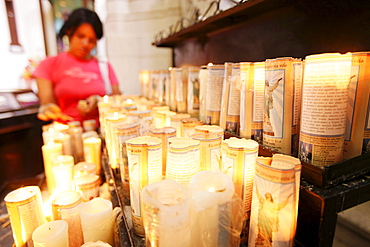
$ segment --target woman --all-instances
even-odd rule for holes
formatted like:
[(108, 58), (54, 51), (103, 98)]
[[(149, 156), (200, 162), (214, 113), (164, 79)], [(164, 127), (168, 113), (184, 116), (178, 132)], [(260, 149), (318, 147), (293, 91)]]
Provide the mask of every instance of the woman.
[[(103, 34), (103, 29), (101, 21), (96, 13), (85, 8), (80, 8), (73, 11), (70, 16), (61, 29), (59, 35), (61, 39), (66, 35), (69, 41), (69, 51), (61, 53), (54, 57), (47, 58), (39, 64), (33, 75), (36, 79), (39, 92), (38, 95), (40, 100), (41, 106), (39, 110), (38, 118), (45, 121), (50, 120), (56, 120), (60, 122), (77, 121), (81, 122), (88, 119), (94, 119), (98, 122), (99, 119), (97, 105), (98, 99), (106, 94), (104, 78), (99, 68), (99, 61), (91, 55), (91, 51), (96, 47), (98, 40), (102, 38)], [(109, 78), (112, 90), (112, 94), (119, 94), (118, 82), (115, 74), (109, 62), (108, 67)]]

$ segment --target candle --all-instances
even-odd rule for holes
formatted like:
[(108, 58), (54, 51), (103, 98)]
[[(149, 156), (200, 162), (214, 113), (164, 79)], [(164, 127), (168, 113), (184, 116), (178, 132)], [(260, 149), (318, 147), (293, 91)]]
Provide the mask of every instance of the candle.
[[(234, 64), (230, 62), (225, 62), (224, 65), (224, 69), (223, 82), (221, 94), (221, 104), (220, 109), (219, 124), (218, 124), (221, 128), (226, 129), (226, 113), (228, 106), (230, 87), (230, 82), (231, 78), (232, 68)], [(240, 101), (239, 104), (240, 106)]]
[(55, 185), (55, 191), (60, 192), (73, 189), (72, 188), (72, 183), (74, 176), (74, 169), (73, 171), (74, 164), (74, 160), (73, 156), (69, 155), (59, 155), (57, 158), (52, 161), (53, 165), (52, 166), (52, 171), (54, 179)]
[(304, 76), (302, 94), (302, 106), (299, 154), (299, 158), (303, 161), (318, 166), (328, 166), (342, 161), (343, 157), (344, 136), (345, 132), (349, 85), (351, 73), (352, 59), (351, 53), (343, 54), (333, 53), (323, 54), (307, 56), (305, 60)]
[(240, 134), (242, 137), (255, 140), (260, 143), (262, 142), (263, 119), (264, 101), (265, 70), (265, 62), (257, 62), (253, 63), (241, 63), (241, 70), (240, 74), (242, 87), (240, 120), (241, 125)]
[(52, 204), (53, 220), (64, 220), (68, 225), (68, 231), (69, 247), (80, 247), (84, 243), (80, 217), (79, 207), (82, 202), (82, 199), (80, 193), (73, 191), (66, 191), (59, 194), (52, 200)]
[[(343, 157), (345, 159), (349, 159), (360, 155), (364, 152), (369, 152), (369, 139), (368, 137), (370, 133), (370, 120), (368, 117), (370, 113), (370, 109), (368, 105), (369, 99), (370, 84), (368, 83), (370, 74), (370, 52), (357, 52), (353, 54), (351, 74), (349, 90), (347, 112), (346, 122), (345, 141)], [(367, 111), (367, 115), (363, 113)]]
[(90, 119), (88, 120), (84, 120), (82, 124), (83, 124), (83, 128), (84, 132), (92, 131), (96, 131), (97, 127), (97, 124), (95, 119)]
[(207, 82), (207, 77), (208, 75), (207, 66), (201, 66), (199, 73), (199, 81), (200, 85), (199, 92), (199, 116), (200, 121), (204, 122), (205, 124), (206, 120), (206, 100)]
[(187, 111), (192, 117), (197, 118), (199, 117), (199, 92), (200, 88), (199, 75), (200, 67), (196, 66), (191, 66), (193, 67), (189, 67), (188, 72), (188, 98), (187, 96), (188, 101), (187, 105), (188, 109)]
[(241, 201), (239, 198), (233, 199), (234, 189), (233, 181), (226, 175), (220, 172), (205, 171), (201, 171), (192, 178), (189, 185), (189, 192), (192, 199), (191, 208), (191, 246), (216, 246), (225, 247), (240, 246), (240, 234), (242, 226), (242, 217)]
[(257, 158), (256, 170), (254, 182), (250, 223), (250, 228), (248, 242), (248, 246), (255, 246), (261, 243), (266, 243), (273, 247), (277, 243), (281, 246), (293, 246), (296, 229), (296, 225), (299, 193), (301, 165), (299, 159), (285, 155), (275, 155), (272, 157), (261, 157)]
[(68, 240), (68, 225), (66, 221), (62, 220), (58, 220), (54, 221), (48, 222), (40, 226), (33, 232), (32, 237), (34, 247), (69, 247)]
[(186, 247), (190, 246), (190, 214), (189, 197), (186, 188), (182, 186), (178, 183), (172, 180), (162, 180), (162, 181), (154, 183), (145, 187), (142, 192), (142, 198), (143, 216), (146, 238), (145, 237), (146, 246), (153, 246), (170, 247), (175, 245), (177, 247)]
[(247, 242), (249, 221), (251, 209), (251, 202), (253, 185), (253, 181), (255, 173), (255, 165), (258, 154), (258, 149), (259, 145), (256, 141), (249, 139), (231, 137), (228, 139), (223, 141), (221, 153), (222, 158), (223, 172), (233, 180), (235, 188), (235, 193), (243, 202), (243, 215), (242, 215), (245, 226), (241, 238), (242, 243)]
[(101, 139), (99, 138), (94, 137), (90, 137), (83, 140), (84, 150), (85, 161), (91, 163), (95, 164), (97, 168), (97, 174), (100, 174), (101, 170)]
[(112, 246), (114, 244), (113, 237), (113, 225), (114, 221), (113, 216), (112, 203), (108, 200), (101, 198), (95, 198), (90, 201), (82, 203), (80, 207), (80, 214), (83, 233), (84, 238), (84, 242), (96, 241), (100, 240), (108, 243)]
[(49, 193), (52, 194), (55, 188), (55, 184), (53, 175), (52, 170), (52, 160), (56, 159), (59, 155), (62, 155), (62, 143), (49, 142), (48, 143), (42, 146), (42, 152), (44, 164), (44, 170), (46, 178), (47, 186)]
[(82, 197), (83, 201), (88, 201), (99, 196), (99, 190), (100, 178), (98, 175), (92, 174), (87, 174), (83, 176), (78, 178), (74, 179), (75, 186), (76, 191), (80, 192)]
[(81, 123), (78, 121), (72, 121), (74, 122), (69, 122), (68, 125), (69, 126), (68, 133), (70, 135), (71, 139), (72, 152), (75, 162), (79, 162), (84, 160), (83, 149), (83, 145), (82, 138), (83, 128), (81, 127)]
[(287, 57), (285, 58), (267, 59), (265, 62), (265, 76), (264, 111), (263, 134), (263, 145), (272, 150), (289, 155), (298, 155), (298, 125), (300, 113), (302, 70), (302, 63), (301, 59)]
[(217, 125), (201, 125), (199, 126), (195, 126), (195, 133), (215, 133), (222, 137), (223, 140), (224, 138), (224, 129)]
[(203, 122), (195, 118), (187, 118), (181, 120), (181, 137), (189, 137), (193, 134), (195, 133), (195, 128), (196, 126), (200, 126), (204, 124)]
[(172, 127), (163, 127), (165, 128), (160, 128), (150, 129), (149, 131), (149, 135), (155, 137), (156, 137), (162, 140), (162, 175), (165, 179), (166, 173), (167, 153), (168, 145), (168, 139), (176, 136), (176, 129)]
[(113, 116), (107, 117), (105, 119), (105, 129), (106, 133), (105, 138), (106, 147), (108, 152), (109, 160), (109, 164), (112, 169), (116, 169), (119, 165), (119, 160), (118, 162), (119, 156), (117, 143), (115, 140), (115, 128), (121, 125), (126, 123), (126, 115), (120, 114), (114, 114)]
[(144, 228), (142, 218), (140, 193), (145, 186), (158, 181), (162, 180), (162, 142), (160, 138), (146, 136), (131, 139), (126, 142), (129, 169), (130, 187), (130, 192), (132, 219), (135, 233), (140, 236), (144, 236)]
[(88, 174), (96, 174), (97, 172), (96, 165), (92, 163), (86, 162), (78, 162), (74, 167), (74, 177), (75, 179), (79, 177), (81, 177)]
[(193, 139), (200, 141), (200, 170), (203, 171), (221, 171), (222, 169), (221, 156), (221, 150), (222, 136), (219, 135), (215, 133), (208, 133), (210, 134), (202, 133), (196, 133), (190, 136)]
[(31, 240), (33, 231), (41, 225), (45, 223), (45, 220), (42, 209), (42, 200), (40, 188), (36, 186), (27, 186), (15, 190), (7, 194), (4, 199), (6, 206), (10, 219), (14, 242), (17, 247), (32, 246)]
[(172, 179), (185, 186), (187, 186), (190, 180), (196, 173), (200, 171), (200, 141), (189, 138), (177, 138), (176, 137), (169, 139), (167, 159), (166, 179)]
[(214, 64), (206, 66), (208, 71), (206, 91), (207, 92), (206, 97), (206, 124), (219, 125), (221, 106), (222, 95), (222, 91), (224, 79), (224, 72), (225, 68), (224, 65), (212, 65)]
[(177, 128), (176, 129), (176, 135), (177, 137), (181, 137), (182, 130), (181, 129), (181, 120), (190, 118), (191, 117), (190, 114), (180, 113), (181, 114), (176, 114), (172, 116), (171, 117), (171, 127)]
[(147, 70), (141, 70), (139, 73), (140, 88), (141, 96), (146, 97), (147, 97), (148, 92), (149, 78), (149, 71)]

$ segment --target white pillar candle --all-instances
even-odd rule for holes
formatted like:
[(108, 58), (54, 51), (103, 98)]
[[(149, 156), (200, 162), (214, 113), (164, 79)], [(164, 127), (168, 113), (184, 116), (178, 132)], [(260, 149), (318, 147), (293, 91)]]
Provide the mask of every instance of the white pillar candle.
[(56, 159), (59, 155), (62, 155), (62, 143), (49, 142), (48, 143), (42, 146), (42, 152), (44, 164), (44, 170), (46, 178), (47, 186), (49, 193), (52, 194), (55, 188), (55, 184), (53, 175), (52, 170), (52, 160)]
[(84, 153), (85, 161), (91, 163), (95, 164), (97, 167), (97, 174), (100, 174), (101, 168), (101, 139), (99, 138), (94, 137), (90, 137), (83, 140), (84, 149)]
[(82, 227), (84, 238), (84, 242), (96, 241), (100, 240), (108, 243), (113, 245), (113, 225), (114, 221), (113, 216), (112, 202), (108, 200), (101, 198), (95, 198), (90, 201), (82, 203), (80, 207), (80, 214)]
[(192, 178), (189, 185), (189, 191), (192, 199), (191, 204), (191, 238), (192, 244), (189, 246), (201, 246), (205, 247), (210, 246), (218, 246), (222, 247), (233, 246), (239, 246), (240, 242), (240, 234), (242, 226), (242, 218), (241, 201), (238, 197), (233, 201), (234, 188), (233, 181), (226, 175), (220, 172), (206, 171), (201, 171)]
[(146, 246), (171, 247), (190, 247), (190, 226), (189, 203), (189, 196), (185, 187), (172, 180), (162, 180), (162, 181), (154, 183), (145, 187), (142, 192), (142, 201), (144, 224), (146, 236)]
[(45, 220), (42, 209), (42, 200), (40, 188), (36, 186), (28, 186), (26, 187), (20, 188), (8, 193), (4, 199), (9, 216), (10, 214), (10, 219), (13, 236), (15, 244), (18, 247), (32, 246), (32, 232), (39, 226), (45, 223)]
[(66, 221), (62, 220), (56, 220), (58, 221), (54, 221), (48, 222), (40, 226), (33, 232), (32, 237), (34, 247), (69, 247), (68, 240), (68, 225)]
[(52, 171), (54, 179), (56, 192), (61, 192), (69, 190), (73, 189), (72, 188), (72, 183), (74, 176), (74, 169), (73, 171), (74, 164), (74, 160), (73, 156), (69, 155), (60, 155), (55, 159), (53, 160)]
[(66, 191), (59, 194), (53, 199), (52, 204), (53, 220), (65, 220), (68, 224), (69, 247), (80, 247), (84, 243), (82, 230), (80, 216), (79, 207), (82, 202), (82, 199), (80, 193), (75, 191)]

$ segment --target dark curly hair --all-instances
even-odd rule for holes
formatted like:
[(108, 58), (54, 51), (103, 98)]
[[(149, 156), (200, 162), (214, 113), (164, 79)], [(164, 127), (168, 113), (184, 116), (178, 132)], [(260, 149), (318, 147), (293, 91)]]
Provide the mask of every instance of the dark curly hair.
[(90, 10), (86, 8), (77, 8), (79, 9), (75, 9), (69, 16), (68, 19), (64, 24), (60, 30), (59, 35), (58, 33), (58, 38), (62, 39), (64, 35), (71, 37), (79, 26), (85, 23), (91, 24), (95, 32), (96, 36), (98, 40), (102, 38), (103, 34), (103, 26), (101, 21), (96, 12)]

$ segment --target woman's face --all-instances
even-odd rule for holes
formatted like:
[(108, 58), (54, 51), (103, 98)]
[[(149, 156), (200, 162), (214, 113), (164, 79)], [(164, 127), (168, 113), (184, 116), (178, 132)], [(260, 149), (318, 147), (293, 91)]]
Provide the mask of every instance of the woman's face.
[(97, 43), (97, 38), (93, 28), (90, 24), (86, 23), (84, 23), (79, 26), (74, 33), (69, 39), (69, 47), (70, 45), (69, 53), (76, 57), (80, 59), (89, 59), (91, 55), (90, 54), (91, 50), (94, 49)]

